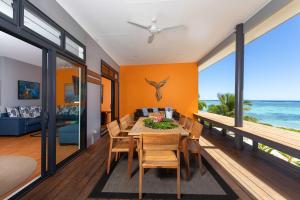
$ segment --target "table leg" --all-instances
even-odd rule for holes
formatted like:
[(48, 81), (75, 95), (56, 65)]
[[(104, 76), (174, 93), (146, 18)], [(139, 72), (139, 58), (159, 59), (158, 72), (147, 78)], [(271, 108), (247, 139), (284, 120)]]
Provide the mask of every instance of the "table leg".
[(129, 145), (128, 160), (128, 174), (129, 178), (131, 178), (132, 168), (133, 157), (134, 147), (134, 141), (133, 136), (130, 136), (129, 139)]
[(188, 139), (186, 138), (184, 138), (182, 142), (183, 151), (185, 164), (186, 168), (186, 177), (188, 178), (190, 174), (189, 164), (189, 160), (188, 145)]

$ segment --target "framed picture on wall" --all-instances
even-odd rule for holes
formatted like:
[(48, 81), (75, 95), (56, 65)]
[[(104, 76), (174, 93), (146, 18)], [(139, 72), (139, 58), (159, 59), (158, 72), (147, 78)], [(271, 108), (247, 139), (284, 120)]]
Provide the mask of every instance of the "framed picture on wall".
[(40, 99), (40, 83), (36, 82), (33, 82), (20, 80), (18, 82), (18, 99), (22, 100), (39, 99)]
[(79, 101), (79, 99), (78, 95), (75, 94), (74, 84), (65, 84), (64, 87), (64, 99), (65, 103), (72, 103), (78, 101)]

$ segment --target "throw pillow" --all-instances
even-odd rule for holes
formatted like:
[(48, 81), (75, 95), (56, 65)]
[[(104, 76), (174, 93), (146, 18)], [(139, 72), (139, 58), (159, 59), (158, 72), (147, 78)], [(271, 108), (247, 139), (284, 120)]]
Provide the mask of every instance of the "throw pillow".
[(69, 114), (72, 115), (79, 115), (79, 106), (72, 106), (70, 109)]
[(160, 112), (159, 111), (159, 109), (157, 108), (152, 108), (154, 113)]
[(143, 116), (147, 117), (148, 116), (149, 116), (148, 108), (142, 108)]
[(6, 111), (9, 117), (13, 118), (20, 117), (20, 114), (17, 108), (13, 107), (6, 107)]
[(31, 111), (30, 107), (26, 106), (20, 106), (19, 108), (20, 116), (23, 118), (33, 118), (33, 113), (31, 113)]
[(31, 116), (35, 117), (33, 118), (40, 117), (41, 113), (41, 111), (40, 106), (31, 106), (30, 108), (30, 112)]

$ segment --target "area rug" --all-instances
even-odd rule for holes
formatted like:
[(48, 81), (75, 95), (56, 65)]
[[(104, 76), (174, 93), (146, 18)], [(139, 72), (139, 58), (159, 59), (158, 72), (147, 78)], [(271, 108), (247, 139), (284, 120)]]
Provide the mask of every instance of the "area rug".
[[(181, 192), (182, 194), (181, 199), (204, 199), (211, 200), (237, 199), (237, 197), (231, 189), (217, 174), (205, 160), (204, 161), (207, 171), (201, 176), (200, 169), (196, 166), (191, 165), (191, 175), (188, 181), (184, 179), (185, 173), (184, 165), (182, 166), (181, 173)], [(134, 172), (131, 179), (128, 178), (127, 169), (127, 157), (123, 157), (117, 162), (113, 162), (110, 175), (104, 173), (92, 191), (89, 197), (91, 198), (108, 199), (138, 199), (138, 179), (139, 175), (138, 170), (138, 162), (135, 158), (133, 165)], [(143, 178), (143, 199), (176, 199), (176, 170), (168, 169), (147, 169)]]
[(17, 186), (23, 182), (29, 177), (33, 174), (37, 166), (37, 161), (29, 157), (21, 156), (1, 156), (0, 154), (0, 196), (1, 196)]

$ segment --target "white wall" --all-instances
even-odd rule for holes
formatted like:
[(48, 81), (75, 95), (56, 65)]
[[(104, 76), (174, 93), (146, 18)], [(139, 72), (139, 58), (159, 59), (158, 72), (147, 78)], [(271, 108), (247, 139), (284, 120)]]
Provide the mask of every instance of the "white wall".
[[(84, 30), (55, 0), (28, 0), (41, 10), (53, 20), (86, 46), (87, 56), (87, 63), (88, 68), (96, 72), (101, 73), (100, 67), (101, 58), (119, 72), (119, 67), (117, 63), (96, 43), (88, 33), (84, 31)], [(90, 83), (88, 85), (88, 92), (87, 125), (87, 145), (90, 145), (92, 140), (93, 132), (95, 129), (98, 130), (100, 126), (100, 88), (97, 86)]]
[[(41, 67), (30, 64), (9, 58), (5, 57), (0, 57), (0, 69), (1, 91), (1, 97), (0, 112), (4, 112), (6, 107), (10, 106), (33, 105), (41, 105), (41, 98), (42, 90), (41, 92), (42, 84), (42, 71)], [(35, 82), (40, 82), (40, 100), (18, 100), (18, 80), (21, 80)]]

